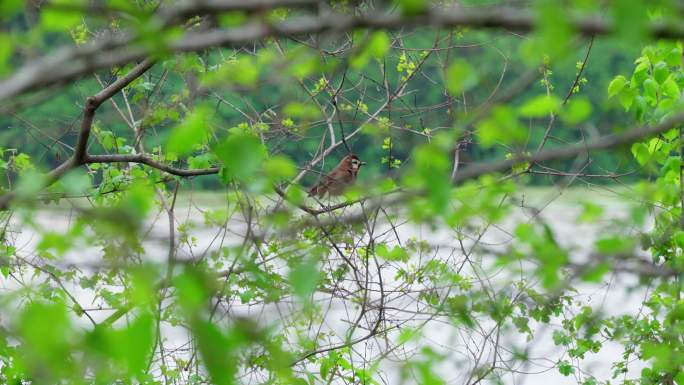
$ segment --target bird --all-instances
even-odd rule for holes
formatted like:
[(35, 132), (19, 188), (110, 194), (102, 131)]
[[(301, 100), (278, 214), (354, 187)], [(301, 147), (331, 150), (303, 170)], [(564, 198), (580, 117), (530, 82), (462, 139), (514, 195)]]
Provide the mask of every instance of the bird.
[(317, 184), (310, 188), (308, 195), (323, 198), (326, 193), (330, 196), (337, 196), (343, 193), (347, 187), (354, 183), (361, 167), (366, 164), (366, 162), (362, 162), (356, 154), (347, 154), (340, 162), (333, 171), (323, 177), (323, 179)]

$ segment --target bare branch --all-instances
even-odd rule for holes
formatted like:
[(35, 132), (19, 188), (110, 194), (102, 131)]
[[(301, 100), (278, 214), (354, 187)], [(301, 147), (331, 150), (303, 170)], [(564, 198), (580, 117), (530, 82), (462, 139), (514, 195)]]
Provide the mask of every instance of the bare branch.
[(170, 166), (157, 161), (144, 154), (113, 154), (111, 155), (88, 155), (85, 160), (85, 164), (102, 163), (135, 163), (144, 164), (148, 166), (173, 175), (184, 177), (186, 177), (215, 174), (219, 172), (219, 167), (214, 167), (202, 169), (183, 169)]
[(95, 95), (86, 99), (86, 104), (83, 118), (74, 156), (75, 164), (77, 165), (84, 164), (87, 151), (87, 144), (94, 117), (95, 112), (104, 102), (112, 97), (126, 86), (136, 79), (154, 65), (154, 60), (147, 59), (136, 66), (127, 74), (103, 89)]
[[(193, 52), (211, 47), (234, 46), (260, 40), (267, 37), (292, 37), (310, 34), (333, 33), (345, 32), (359, 28), (392, 30), (408, 27), (419, 27), (446, 28), (465, 27), (512, 30), (519, 32), (528, 32), (534, 29), (537, 23), (535, 16), (530, 12), (507, 8), (489, 8), (485, 9), (460, 9), (456, 10), (434, 9), (417, 16), (383, 13), (374, 13), (358, 15), (331, 13), (321, 16), (311, 16), (295, 17), (279, 23), (271, 23), (263, 21), (251, 21), (237, 28), (187, 32), (183, 38), (171, 43), (168, 48), (173, 52)], [(55, 53), (28, 64), (0, 83), (0, 101), (49, 85), (60, 84), (97, 70), (141, 59), (151, 54), (151, 47), (135, 43), (137, 38), (129, 33), (105, 36), (89, 44), (72, 48), (63, 48)], [(589, 36), (610, 34), (614, 28), (610, 20), (597, 16), (574, 17), (569, 21), (578, 33)], [(181, 12), (168, 11), (161, 16), (162, 26), (167, 14), (188, 14), (211, 10), (236, 10), (237, 2), (217, 2), (200, 2), (185, 6)], [(649, 25), (650, 35), (655, 38), (684, 38), (684, 24), (655, 22)], [(259, 1), (272, 7), (283, 6), (292, 6), (301, 2), (292, 0)], [(241, 9), (254, 10), (254, 6), (246, 5)], [(300, 4), (309, 4), (303, 0)], [(205, 8), (213, 4), (214, 8)]]
[[(45, 180), (42, 181), (44, 187), (48, 186), (60, 179), (65, 174), (74, 168), (82, 165), (86, 163), (87, 153), (87, 144), (96, 110), (107, 100), (111, 98), (134, 80), (139, 77), (155, 64), (154, 60), (147, 59), (138, 64), (127, 74), (103, 89), (95, 95), (87, 98), (77, 144), (73, 156), (47, 174)], [(0, 210), (7, 210), (9, 203), (17, 197), (13, 191), (0, 196)]]

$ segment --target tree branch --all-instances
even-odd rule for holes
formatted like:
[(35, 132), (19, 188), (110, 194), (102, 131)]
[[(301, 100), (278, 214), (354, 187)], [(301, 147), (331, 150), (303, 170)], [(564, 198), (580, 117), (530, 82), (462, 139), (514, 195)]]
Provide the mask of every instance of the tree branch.
[[(361, 28), (394, 30), (409, 27), (420, 27), (447, 28), (464, 27), (511, 30), (524, 33), (535, 29), (537, 22), (534, 13), (508, 8), (490, 8), (486, 9), (432, 9), (422, 15), (408, 16), (395, 13), (373, 13), (358, 15), (332, 13), (321, 16), (294, 17), (279, 23), (271, 23), (267, 21), (251, 21), (239, 27), (228, 29), (215, 29), (207, 31), (190, 31), (167, 47), (172, 52), (195, 52), (211, 47), (242, 45), (269, 37), (291, 37), (310, 34), (339, 33)], [(150, 55), (153, 47), (138, 43), (134, 35), (124, 33), (105, 36), (91, 43), (78, 47), (60, 49), (55, 53), (28, 64), (0, 83), (0, 101), (47, 86), (63, 83), (93, 71), (142, 59)], [(570, 17), (569, 22), (578, 33), (588, 36), (611, 34), (615, 28), (609, 19), (595, 16)], [(161, 11), (159, 18), (162, 24), (169, 19), (168, 15), (191, 14), (213, 10), (217, 12), (239, 9), (236, 1), (223, 2), (216, 0), (212, 2), (199, 2), (183, 6), (182, 11)], [(653, 22), (647, 27), (653, 38), (684, 38), (684, 23)], [(267, 3), (269, 7), (305, 5), (309, 2), (290, 0), (259, 1), (262, 5), (254, 7), (247, 4), (241, 10), (263, 9)]]
[[(102, 104), (143, 74), (154, 65), (155, 61), (150, 59), (146, 59), (137, 65), (128, 73), (100, 91), (97, 94), (87, 98), (76, 147), (73, 156), (47, 174), (45, 178), (42, 182), (43, 188), (52, 184), (58, 180), (69, 171), (86, 163), (87, 156), (87, 145), (94, 117), (96, 111)], [(9, 203), (17, 197), (15, 192), (10, 192), (0, 196), (0, 210), (4, 210), (8, 208)]]
[(74, 157), (75, 165), (84, 165), (87, 154), (87, 144), (94, 117), (96, 111), (105, 101), (109, 99), (133, 81), (139, 77), (150, 68), (154, 65), (154, 60), (147, 59), (137, 65), (128, 73), (124, 76), (118, 79), (95, 95), (87, 98), (77, 144), (75, 150)]
[(603, 137), (593, 141), (542, 151), (532, 156), (528, 156), (520, 154), (510, 159), (494, 162), (479, 163), (462, 169), (462, 171), (452, 180), (456, 183), (475, 178), (488, 173), (507, 171), (515, 165), (526, 162), (535, 163), (571, 158), (585, 152), (612, 148), (633, 143), (637, 141), (666, 131), (684, 123), (684, 113), (679, 113), (668, 118), (653, 126), (645, 126), (634, 128), (616, 135)]
[[(459, 184), (465, 181), (477, 178), (486, 174), (508, 171), (515, 165), (527, 162), (538, 163), (566, 159), (591, 151), (607, 149), (631, 144), (646, 138), (666, 131), (684, 123), (684, 113), (679, 113), (668, 118), (655, 125), (637, 127), (616, 135), (603, 137), (593, 141), (580, 143), (568, 146), (544, 150), (533, 155), (518, 154), (512, 158), (498, 161), (477, 163), (467, 167), (462, 168), (452, 180), (453, 184)], [(380, 206), (384, 207), (395, 206), (405, 202), (410, 199), (425, 194), (421, 189), (398, 193), (391, 197), (381, 196), (379, 198), (366, 200), (369, 204), (368, 209), (372, 210)], [(358, 223), (365, 219), (364, 213), (355, 213), (345, 216), (337, 216), (328, 220), (309, 219), (300, 224), (304, 227), (309, 226), (320, 227), (343, 223)], [(285, 233), (290, 234), (296, 233), (301, 227), (292, 225)], [(257, 238), (263, 237), (261, 234), (257, 234)]]
[(85, 164), (102, 163), (136, 163), (143, 164), (167, 173), (178, 176), (186, 177), (215, 174), (219, 172), (219, 167), (214, 167), (202, 169), (183, 169), (170, 166), (157, 161), (144, 154), (113, 154), (111, 155), (88, 155), (85, 160)]

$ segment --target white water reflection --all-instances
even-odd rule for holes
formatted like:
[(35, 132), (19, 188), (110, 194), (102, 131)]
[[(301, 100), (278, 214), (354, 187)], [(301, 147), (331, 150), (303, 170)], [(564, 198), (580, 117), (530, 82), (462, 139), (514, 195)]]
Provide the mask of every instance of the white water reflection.
[[(427, 344), (446, 357), (439, 366), (440, 374), (451, 384), (474, 382), (473, 367), (485, 367), (492, 363), (513, 373), (502, 379), (507, 384), (534, 384), (543, 381), (556, 384), (574, 384), (592, 375), (601, 380), (611, 379), (611, 364), (622, 356), (620, 345), (605, 342), (599, 354), (588, 352), (580, 365), (585, 372), (565, 377), (553, 366), (560, 360), (572, 361), (562, 348), (553, 345), (552, 331), (563, 329), (559, 319), (553, 319), (549, 325), (529, 324), (534, 333), (530, 342), (514, 328), (503, 328), (498, 335), (490, 334), (495, 325), (492, 320), (480, 322), (475, 332), (461, 326), (455, 327), (445, 318), (435, 318), (422, 314), (424, 307), (415, 297), (397, 292), (387, 296), (385, 306), (391, 306), (394, 324), (384, 326), (406, 328), (427, 322), (419, 342), (421, 346)], [(522, 221), (543, 220), (552, 227), (559, 243), (570, 250), (572, 263), (581, 263), (587, 261), (594, 240), (612, 231), (612, 222), (629, 216), (628, 203), (612, 198), (602, 198), (594, 193), (593, 200), (603, 208), (606, 215), (601, 221), (589, 224), (577, 224), (580, 209), (574, 199), (556, 199), (544, 194), (528, 201), (525, 205), (544, 209), (536, 215), (528, 209), (518, 209), (501, 223), (489, 227), (477, 244), (492, 253), (503, 251), (509, 244), (516, 224)], [(189, 232), (193, 238), (177, 240), (178, 259), (196, 260), (222, 247), (240, 244), (247, 228), (244, 219), (235, 216), (224, 230), (205, 225), (202, 211), (208, 208), (199, 204), (180, 204), (176, 211), (178, 222), (191, 227)], [(636, 277), (622, 275), (606, 275), (606, 281), (600, 284), (575, 284), (578, 293), (574, 298), (574, 311), (588, 305), (603, 315), (637, 314), (645, 293), (642, 288), (634, 291), (626, 290), (636, 283)], [(398, 237), (404, 240), (411, 238), (440, 246), (433, 256), (445, 261), (462, 262), (452, 253), (461, 247), (452, 230), (404, 224), (396, 227), (396, 235), (387, 223), (379, 223), (375, 232), (391, 243)], [(315, 333), (330, 333), (331, 340), (345, 341), (351, 323), (358, 318), (359, 306), (321, 292), (315, 298), (326, 311), (325, 318)], [(289, 317), (300, 311), (297, 301), (293, 299), (266, 306), (235, 303), (225, 306), (225, 316), (248, 316), (270, 325), (282, 317)], [(144, 257), (150, 261), (165, 263), (169, 247), (169, 219), (163, 214), (148, 219), (144, 241)], [(481, 250), (470, 257), (479, 277), (488, 287), (499, 288), (502, 292), (493, 294), (510, 295), (514, 289), (496, 283), (512, 281), (510, 274), (496, 266), (496, 257)], [(19, 254), (30, 260), (40, 240), (19, 215), (13, 221), (14, 231), (10, 234)], [(75, 214), (72, 210), (43, 210), (31, 219), (39, 227), (59, 232), (68, 230)], [(411, 350), (412, 344), (388, 354), (381, 368), (387, 375), (382, 378), (389, 384), (400, 384), (399, 369), (403, 359), (420, 359), (420, 352)], [(77, 264), (85, 270), (94, 269), (101, 263), (102, 251), (94, 247), (74, 247), (55, 264)], [(189, 346), (189, 336), (183, 328), (164, 325), (165, 347), (182, 353)], [(380, 338), (361, 342), (353, 347), (356, 355), (370, 359), (382, 353), (384, 342)], [(69, 289), (85, 309), (99, 306), (90, 291), (70, 286)], [(399, 284), (395, 277), (397, 267), (390, 264), (382, 268), (382, 278), (387, 290)], [(527, 353), (531, 360), (526, 364), (508, 362), (515, 350)], [(379, 286), (372, 284), (367, 303), (377, 307), (380, 296)], [(21, 286), (14, 280), (0, 278), (2, 290), (14, 290)], [(108, 310), (89, 312), (97, 323), (112, 313)], [(370, 310), (363, 318), (363, 324), (373, 325), (378, 312)], [(352, 339), (362, 337), (369, 332), (359, 326), (352, 335)], [(641, 368), (637, 362), (630, 366), (629, 378), (637, 375)], [(76, 321), (85, 328), (91, 324), (84, 316)], [(474, 239), (465, 239), (462, 246), (467, 249), (474, 243)], [(25, 284), (46, 278), (26, 276)], [(500, 354), (494, 359), (492, 347), (496, 344)], [(350, 280), (341, 284), (350, 290), (354, 287)], [(416, 383), (406, 379), (407, 384)]]

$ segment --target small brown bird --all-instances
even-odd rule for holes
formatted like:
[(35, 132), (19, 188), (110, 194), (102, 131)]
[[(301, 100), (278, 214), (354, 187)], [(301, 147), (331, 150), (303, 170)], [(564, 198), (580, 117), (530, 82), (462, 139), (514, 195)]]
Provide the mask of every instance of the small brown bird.
[(323, 179), (309, 190), (309, 196), (316, 196), (321, 199), (326, 193), (330, 196), (337, 196), (343, 193), (343, 191), (355, 181), (361, 166), (367, 164), (361, 161), (356, 154), (349, 154), (343, 158), (333, 171), (323, 177)]

